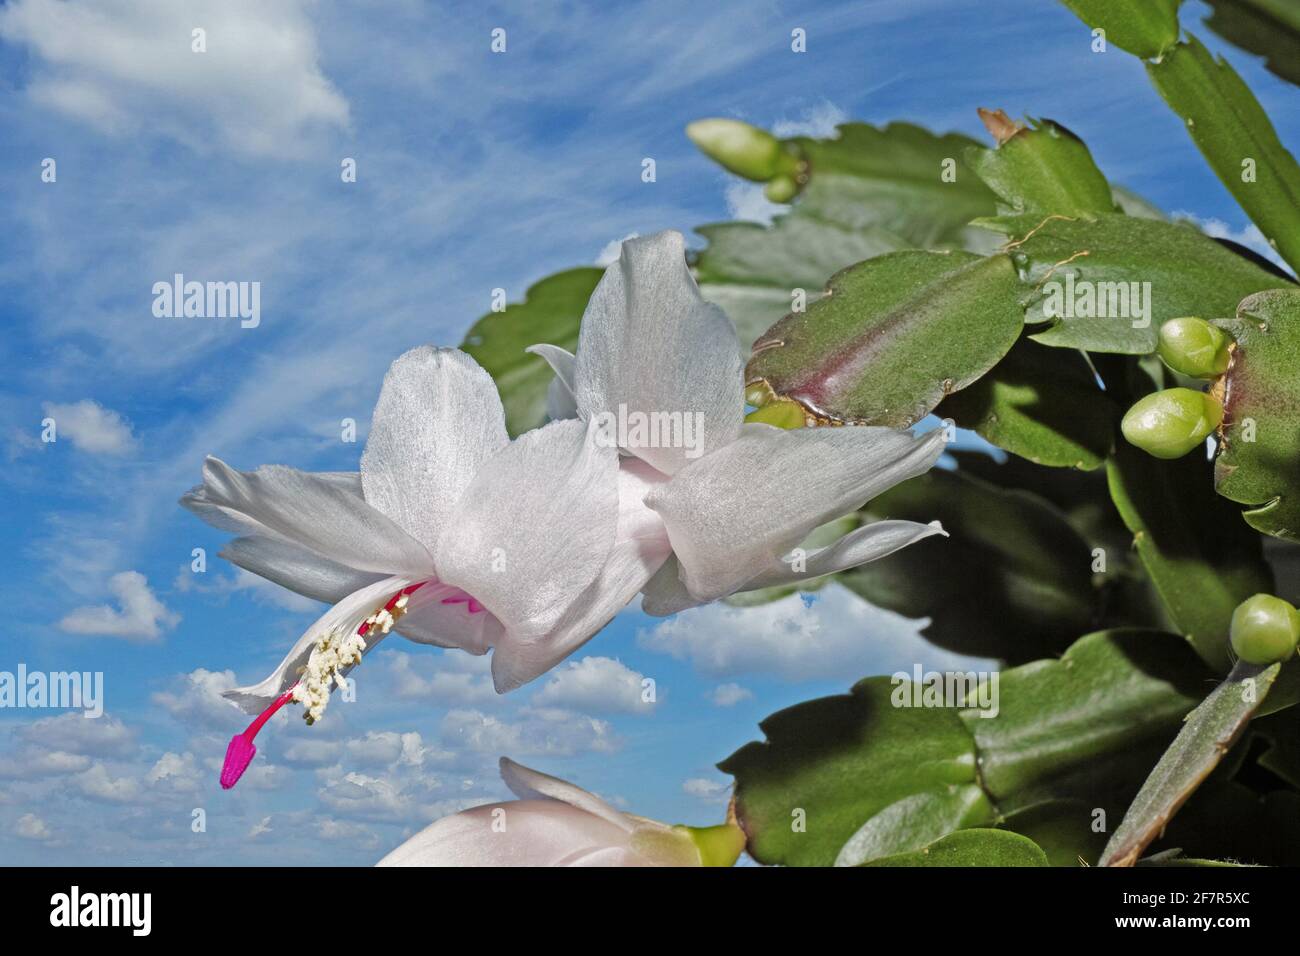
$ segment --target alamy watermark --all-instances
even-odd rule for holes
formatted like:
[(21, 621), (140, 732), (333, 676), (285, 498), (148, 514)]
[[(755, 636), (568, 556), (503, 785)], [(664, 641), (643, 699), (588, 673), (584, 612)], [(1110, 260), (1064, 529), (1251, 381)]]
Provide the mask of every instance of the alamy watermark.
[(594, 440), (600, 447), (617, 447), (626, 449), (649, 448), (683, 448), (687, 459), (697, 458), (703, 453), (704, 431), (704, 413), (699, 411), (677, 412), (658, 412), (629, 411), (625, 403), (620, 403), (616, 412), (605, 411), (592, 416), (595, 427)]
[(29, 672), (25, 664), (19, 663), (16, 672), (0, 671), (0, 708), (14, 708), (83, 710), (83, 717), (97, 718), (103, 715), (103, 672)]
[(163, 281), (155, 282), (152, 287), (154, 298), (152, 309), (155, 318), (241, 318), (241, 328), (256, 328), (260, 323), (260, 281), (186, 281), (183, 273), (176, 273), (171, 282)]
[(1150, 327), (1152, 315), (1151, 282), (1076, 280), (1075, 273), (1066, 273), (1063, 282), (1054, 280), (1044, 284), (1043, 314), (1045, 318), (1071, 319), (1076, 318), (1119, 318), (1130, 319), (1133, 328), (1142, 329)]
[(998, 672), (922, 671), (921, 665), (915, 664), (911, 675), (898, 671), (890, 678), (894, 688), (891, 694), (891, 704), (897, 708), (957, 708), (975, 711), (980, 718), (993, 718), (999, 714), (999, 686), (1000, 676)]

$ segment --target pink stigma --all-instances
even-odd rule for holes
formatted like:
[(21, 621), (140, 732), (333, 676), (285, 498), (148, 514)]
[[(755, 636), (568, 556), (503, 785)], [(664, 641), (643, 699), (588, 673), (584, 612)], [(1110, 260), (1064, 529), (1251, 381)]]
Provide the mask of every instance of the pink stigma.
[(292, 688), (279, 697), (251, 723), (245, 731), (232, 737), (227, 750), (220, 777), (220, 782), (223, 789), (232, 789), (249, 766), (257, 751), (253, 740), (264, 724), (282, 707), (293, 698)]

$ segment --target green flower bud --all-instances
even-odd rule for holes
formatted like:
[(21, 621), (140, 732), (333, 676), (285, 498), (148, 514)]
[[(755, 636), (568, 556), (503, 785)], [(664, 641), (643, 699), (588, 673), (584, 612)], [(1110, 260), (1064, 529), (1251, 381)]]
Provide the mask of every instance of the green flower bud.
[(1158, 351), (1161, 358), (1171, 369), (1194, 378), (1211, 379), (1224, 373), (1228, 369), (1230, 337), (1220, 329), (1201, 318), (1188, 317), (1172, 319), (1164, 323), (1159, 330), (1159, 342)]
[(676, 828), (685, 831), (694, 843), (700, 854), (702, 865), (708, 867), (732, 867), (746, 847), (746, 836), (737, 824), (729, 823), (708, 827), (695, 827), (683, 826)]
[(770, 201), (776, 203), (790, 203), (799, 191), (799, 186), (793, 177), (781, 175), (774, 178), (767, 183), (763, 190), (766, 198)]
[(808, 417), (802, 406), (795, 402), (785, 399), (781, 399), (768, 403), (745, 416), (745, 422), (758, 422), (789, 430), (804, 427)]
[(1129, 442), (1157, 458), (1170, 459), (1181, 457), (1202, 444), (1223, 420), (1223, 407), (1217, 399), (1206, 393), (1187, 388), (1174, 388), (1147, 395), (1134, 404), (1125, 415), (1121, 424), (1122, 433)]
[(1300, 635), (1300, 614), (1289, 602), (1274, 596), (1260, 593), (1246, 599), (1235, 609), (1231, 619), (1230, 636), (1232, 648), (1239, 658), (1251, 664), (1264, 665), (1287, 660), (1294, 654)]
[(780, 174), (788, 174), (795, 170), (798, 162), (793, 155), (787, 152), (781, 141), (766, 131), (738, 120), (715, 118), (695, 121), (687, 125), (686, 133), (702, 152), (731, 172), (754, 181), (765, 182)]

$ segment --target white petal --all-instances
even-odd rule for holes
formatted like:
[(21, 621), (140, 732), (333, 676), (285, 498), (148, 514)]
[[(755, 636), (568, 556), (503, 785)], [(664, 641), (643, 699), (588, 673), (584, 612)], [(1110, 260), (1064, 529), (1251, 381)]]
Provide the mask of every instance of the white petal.
[(300, 545), (336, 563), (364, 571), (388, 574), (404, 572), (416, 576), (427, 576), (433, 560), (421, 544), (339, 482), (282, 466), (265, 466), (253, 472), (240, 472), (211, 456), (204, 462), (204, 482), (201, 495), (189, 494), (181, 502), (209, 521), (215, 518), (246, 533), (278, 537)]
[(628, 850), (630, 833), (600, 817), (555, 800), (528, 800), (481, 806), (438, 820), (384, 857), (377, 866), (558, 866), (581, 860), (594, 852), (611, 849)]
[[(258, 521), (236, 510), (210, 501), (205, 485), (201, 484), (190, 489), (180, 500), (180, 504), (214, 527), (242, 536), (269, 536), (274, 534)], [(305, 472), (309, 476), (337, 486), (358, 498), (363, 498), (359, 472)]]
[(727, 444), (736, 437), (743, 420), (743, 360), (732, 322), (720, 308), (704, 301), (685, 262), (683, 237), (677, 232), (662, 232), (655, 235), (625, 240), (618, 262), (610, 266), (593, 293), (582, 320), (575, 372), (575, 393), (580, 414), (587, 420), (603, 415), (647, 416), (677, 415), (682, 424), (700, 422), (702, 426), (691, 433), (693, 447), (647, 447), (627, 448), (666, 474), (674, 474), (695, 459)]
[(547, 417), (552, 420), (560, 420), (577, 417), (578, 413), (574, 389), (575, 361), (574, 355), (561, 347), (547, 344), (539, 344), (529, 347), (526, 351), (541, 357), (548, 363), (554, 373), (554, 377), (548, 386), (547, 399)]
[(228, 543), (219, 555), (239, 567), (304, 596), (330, 604), (336, 603), (351, 593), (387, 576), (373, 572), (363, 572), (327, 559), (306, 548), (281, 538), (260, 536), (240, 537)]
[(446, 604), (447, 599), (462, 597), (458, 589), (432, 581), (409, 596), (406, 615), (400, 618), (394, 629), (400, 634), (413, 642), (442, 647), (455, 647), (476, 655), (482, 655), (502, 638), (503, 629), (499, 621), (487, 611), (471, 612), (463, 599)]
[(882, 428), (854, 426), (797, 429), (788, 431), (761, 424), (749, 424), (734, 443), (698, 461), (649, 494), (647, 504), (663, 516), (684, 583), (696, 600), (709, 601), (734, 593), (756, 577), (771, 570), (780, 557), (802, 541), (817, 526), (856, 509), (891, 486), (928, 470), (944, 450), (942, 429), (917, 440), (906, 432)]
[(432, 552), (452, 510), (484, 461), (508, 443), (501, 401), (491, 377), (469, 356), (456, 349), (436, 349), (426, 346), (410, 350), (395, 360), (386, 374), (360, 464), (365, 500), (406, 530)]
[[(369, 616), (384, 605), (392, 595), (418, 580), (405, 577), (389, 577), (369, 585), (349, 595), (328, 610), (305, 630), (282, 661), (269, 676), (259, 683), (226, 691), (222, 696), (233, 701), (247, 713), (257, 715), (297, 682), (314, 646), (321, 636), (336, 628), (343, 634), (354, 633)], [(382, 640), (382, 635), (367, 636), (364, 654), (370, 652)]]
[(668, 479), (638, 458), (623, 458), (618, 472), (619, 512), (615, 543), (600, 573), (552, 630), (538, 637), (507, 635), (493, 649), (492, 672), (496, 690), (502, 694), (542, 675), (587, 642), (638, 594), (672, 552), (664, 525), (658, 514), (643, 503), (650, 490)]
[(438, 580), (464, 589), (499, 619), (506, 630), (506, 639), (536, 636), (550, 632), (601, 571), (614, 544), (619, 512), (616, 450), (597, 445), (584, 422), (567, 419), (524, 434), (487, 461), (461, 499), (440, 542), (436, 558)]
[(709, 602), (692, 596), (682, 579), (681, 563), (672, 555), (643, 588), (642, 612), (655, 617), (665, 617)]
[(938, 520), (927, 524), (903, 520), (885, 520), (867, 524), (845, 535), (832, 545), (812, 550), (801, 556), (803, 571), (796, 571), (796, 555), (788, 554), (781, 558), (779, 566), (759, 575), (746, 584), (745, 590), (789, 584), (811, 579), (855, 567), (887, 556), (913, 543), (935, 535), (947, 535)]
[(559, 801), (603, 819), (619, 828), (630, 832), (635, 825), (628, 817), (593, 794), (571, 783), (524, 766), (506, 757), (501, 757), (499, 761), (500, 774), (509, 789), (522, 800), (550, 799)]

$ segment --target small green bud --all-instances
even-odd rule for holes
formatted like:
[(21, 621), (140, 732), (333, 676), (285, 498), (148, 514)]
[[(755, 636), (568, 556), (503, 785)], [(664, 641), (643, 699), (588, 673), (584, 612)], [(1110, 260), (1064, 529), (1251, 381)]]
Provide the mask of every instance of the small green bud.
[(787, 430), (804, 427), (808, 417), (802, 406), (795, 402), (784, 399), (779, 399), (763, 406), (745, 416), (745, 421), (763, 423)]
[(1203, 443), (1222, 421), (1223, 408), (1219, 401), (1207, 393), (1180, 387), (1153, 393), (1137, 401), (1124, 416), (1121, 425), (1122, 434), (1132, 444), (1157, 458), (1170, 459), (1179, 458)]
[(1294, 654), (1300, 635), (1300, 614), (1294, 606), (1281, 598), (1261, 593), (1246, 599), (1233, 612), (1230, 629), (1230, 637), (1232, 648), (1239, 658), (1251, 664), (1264, 665), (1287, 660)]
[(676, 828), (686, 832), (693, 842), (700, 854), (702, 865), (708, 867), (732, 867), (746, 847), (746, 835), (736, 823), (729, 823), (708, 827), (695, 827), (683, 826)]
[(1224, 373), (1228, 369), (1230, 337), (1220, 329), (1201, 318), (1187, 317), (1172, 319), (1164, 323), (1159, 330), (1159, 342), (1158, 351), (1162, 360), (1173, 370), (1195, 378), (1212, 379)]
[(795, 157), (787, 152), (780, 140), (764, 130), (746, 123), (731, 119), (715, 118), (695, 121), (687, 125), (686, 133), (701, 151), (728, 170), (750, 180), (765, 182), (780, 174), (793, 172), (797, 164)]
[(788, 203), (793, 200), (800, 189), (795, 179), (789, 176), (782, 175), (771, 179), (764, 188), (764, 195), (770, 201), (776, 203)]

